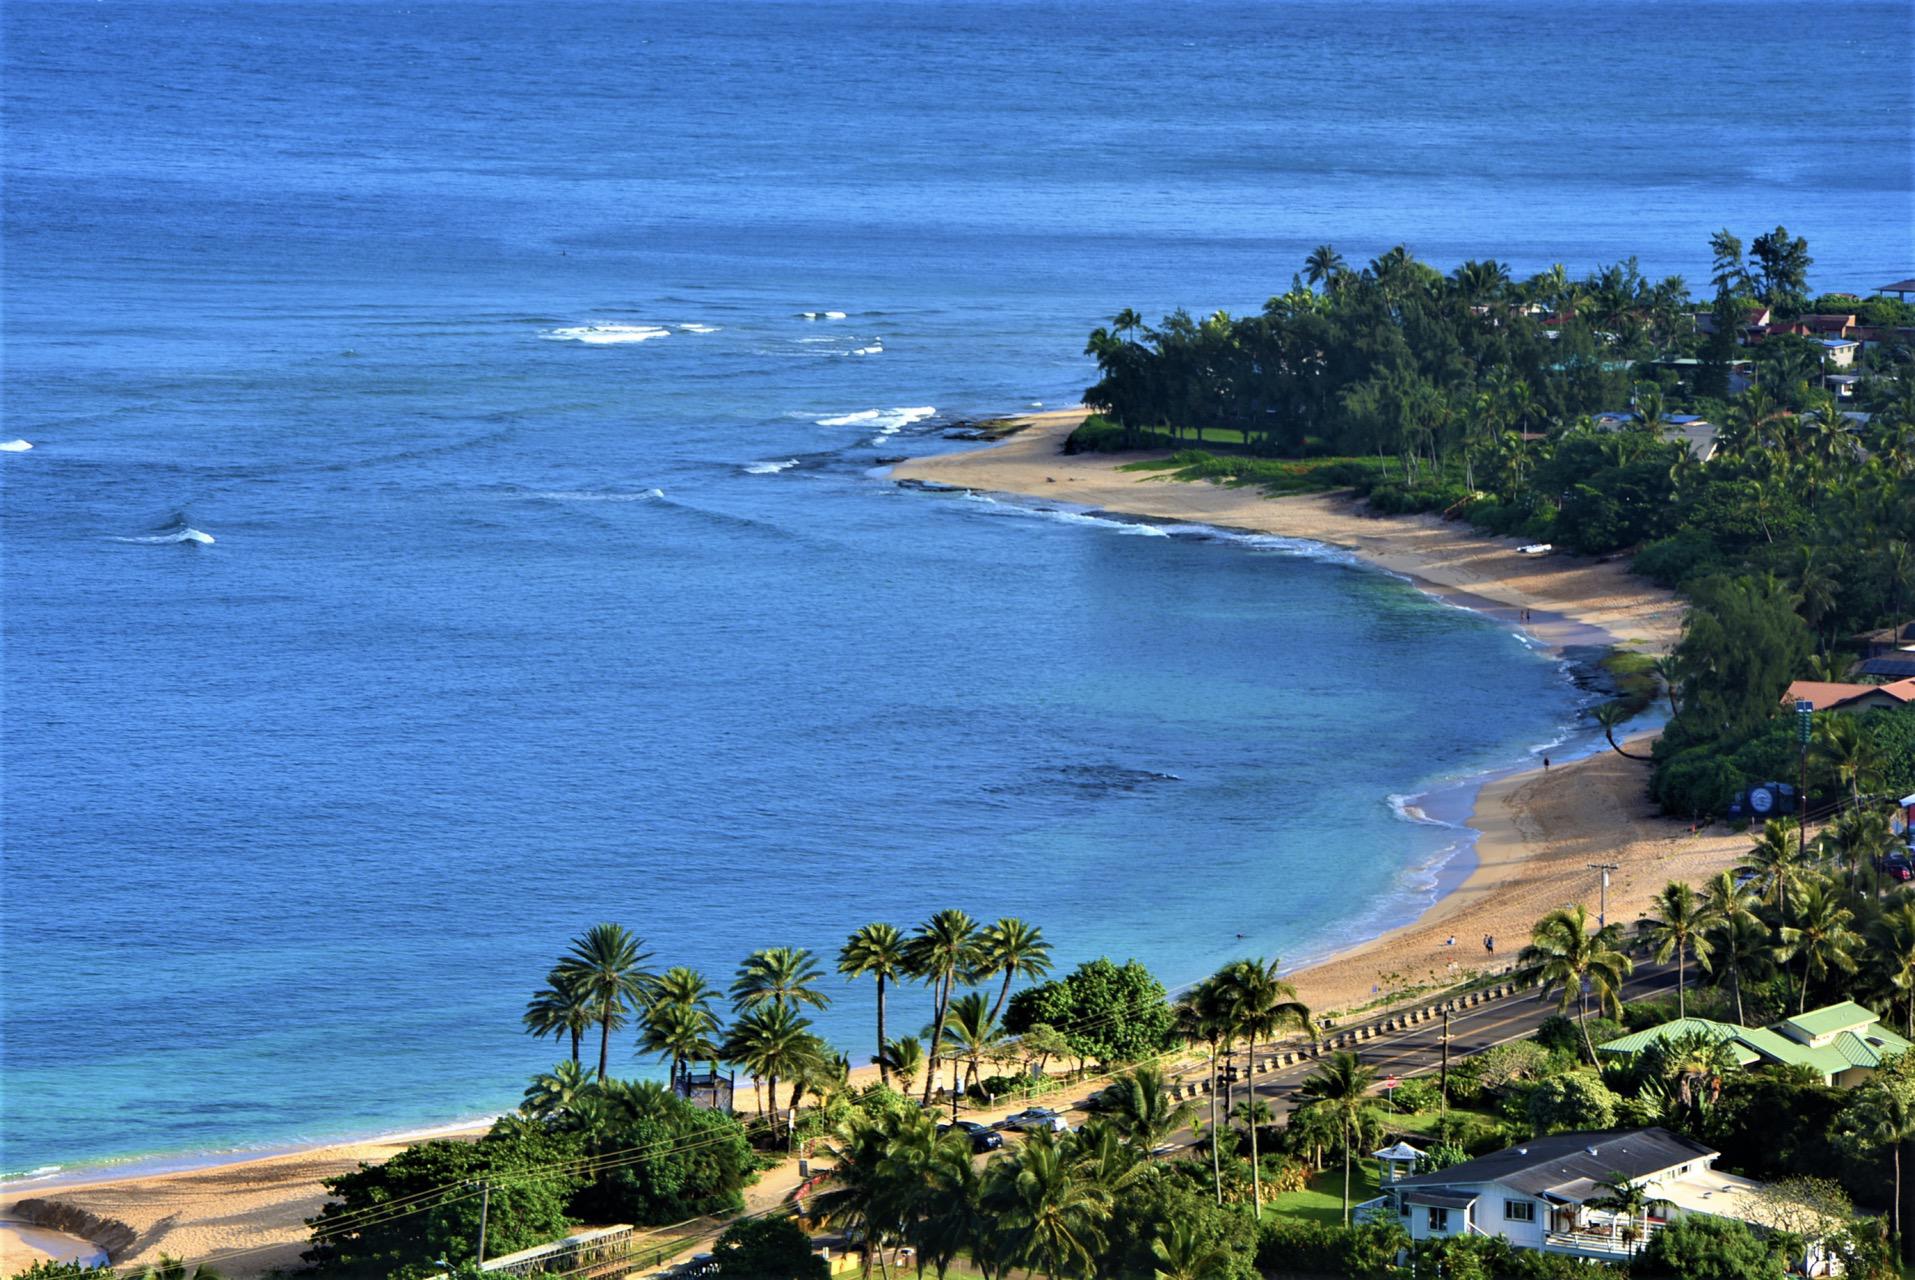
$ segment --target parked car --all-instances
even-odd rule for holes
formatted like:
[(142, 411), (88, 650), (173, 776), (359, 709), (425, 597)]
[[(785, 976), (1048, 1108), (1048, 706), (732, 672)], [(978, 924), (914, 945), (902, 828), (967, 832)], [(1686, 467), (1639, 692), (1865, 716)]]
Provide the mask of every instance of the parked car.
[(980, 1153), (1000, 1148), (1004, 1145), (1001, 1135), (981, 1123), (961, 1120), (954, 1123), (946, 1123), (938, 1126), (939, 1135), (956, 1129), (968, 1137), (972, 1150)]
[(1909, 856), (1897, 853), (1889, 856), (1881, 860), (1878, 865), (1882, 874), (1898, 882), (1907, 882), (1915, 878), (1915, 862)]
[(1054, 1110), (1044, 1107), (1034, 1107), (1012, 1115), (1003, 1122), (1003, 1127), (1020, 1132), (1047, 1130), (1054, 1132), (1064, 1132), (1069, 1127), (1064, 1117)]

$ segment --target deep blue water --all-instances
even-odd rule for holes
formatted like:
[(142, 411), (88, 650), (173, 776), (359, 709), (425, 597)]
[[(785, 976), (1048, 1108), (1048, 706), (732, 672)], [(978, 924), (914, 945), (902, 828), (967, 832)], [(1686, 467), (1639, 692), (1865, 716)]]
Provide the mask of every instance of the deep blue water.
[[(1160, 536), (1076, 516), (893, 489), (874, 460), (936, 447), (942, 420), (1072, 398), (1088, 379), (1082, 335), (1120, 305), (1254, 308), (1324, 239), (1359, 261), (1402, 239), (1440, 266), (1480, 254), (1579, 270), (1626, 255), (1701, 280), (1710, 230), (1787, 225), (1812, 239), (1818, 286), (1867, 287), (1908, 273), (1911, 213), (1908, 5), (1563, 3), (1013, 4), (13, 3), (5, 5), (4, 435), (35, 447), (4, 454), (3, 1170), (373, 1132), (503, 1108), (553, 1050), (516, 1034), (522, 999), (573, 931), (612, 918), (721, 979), (755, 945), (830, 947), (868, 918), (910, 923), (945, 904), (1041, 922), (1064, 961), (1135, 954), (1176, 984), (1246, 950), (1302, 957), (1413, 911), (1454, 833), (1400, 821), (1387, 799), (1512, 760), (1560, 735), (1576, 701), (1555, 665), (1483, 619), (1429, 602), (1398, 581), (1272, 543)], [(869, 993), (850, 987), (823, 1027), (862, 1054)], [(588, 344), (563, 335), (596, 324), (630, 340)]]

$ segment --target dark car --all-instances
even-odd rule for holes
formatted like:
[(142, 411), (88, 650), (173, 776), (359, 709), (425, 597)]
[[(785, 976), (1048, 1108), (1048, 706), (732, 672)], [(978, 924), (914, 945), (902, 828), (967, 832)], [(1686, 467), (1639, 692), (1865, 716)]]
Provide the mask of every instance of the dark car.
[(1897, 853), (1881, 860), (1879, 867), (1884, 875), (1898, 882), (1907, 882), (1915, 878), (1915, 863), (1909, 856)]
[(971, 1121), (958, 1121), (939, 1125), (938, 1131), (941, 1135), (955, 1129), (963, 1133), (968, 1137), (972, 1150), (980, 1153), (1000, 1148), (1004, 1145), (1002, 1136), (985, 1125)]

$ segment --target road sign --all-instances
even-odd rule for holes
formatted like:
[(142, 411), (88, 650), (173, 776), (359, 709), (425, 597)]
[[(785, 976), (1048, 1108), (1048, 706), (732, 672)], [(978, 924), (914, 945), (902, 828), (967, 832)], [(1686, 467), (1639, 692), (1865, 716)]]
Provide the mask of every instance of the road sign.
[(1398, 1076), (1392, 1075), (1385, 1078), (1383, 1082), (1383, 1088), (1386, 1090), (1392, 1090), (1398, 1086), (1400, 1082)]

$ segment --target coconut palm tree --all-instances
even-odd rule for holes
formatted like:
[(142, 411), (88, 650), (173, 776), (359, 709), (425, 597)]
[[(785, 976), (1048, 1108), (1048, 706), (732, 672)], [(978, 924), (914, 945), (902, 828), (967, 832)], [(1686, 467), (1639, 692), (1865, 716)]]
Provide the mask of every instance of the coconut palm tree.
[(1835, 715), (1822, 718), (1815, 728), (1813, 756), (1821, 766), (1830, 770), (1850, 791), (1851, 803), (1859, 806), (1862, 791), (1879, 785), (1883, 763), (1881, 752), (1870, 737), (1863, 732), (1856, 716)]
[(1214, 975), (1186, 991), (1173, 1006), (1173, 1026), (1176, 1034), (1188, 1043), (1204, 1043), (1208, 1050), (1209, 1082), (1209, 1127), (1212, 1135), (1213, 1179), (1217, 1204), (1222, 1204), (1217, 1081), (1217, 1065), (1220, 1048), (1230, 1033), (1232, 1022), (1231, 1011), (1221, 992), (1221, 987)]
[(980, 992), (968, 992), (951, 1002), (946, 1029), (951, 1041), (953, 1056), (966, 1062), (965, 1088), (970, 1088), (979, 1078), (982, 1061), (999, 1053), (1007, 1043), (1008, 1037), (993, 1010), (987, 1007), (985, 998)]
[(1858, 1089), (1852, 1106), (1845, 1109), (1845, 1120), (1857, 1126), (1857, 1135), (1873, 1145), (1885, 1146), (1891, 1151), (1893, 1172), (1892, 1232), (1901, 1250), (1906, 1251), (1901, 1218), (1902, 1192), (1902, 1147), (1915, 1138), (1915, 1096), (1902, 1081), (1891, 1081), (1878, 1075)]
[(1567, 1012), (1572, 1000), (1577, 1004), (1579, 1024), (1588, 1061), (1595, 1062), (1594, 1049), (1587, 1030), (1589, 997), (1595, 996), (1600, 1009), (1620, 1011), (1620, 990), (1634, 963), (1617, 948), (1617, 931), (1613, 925), (1591, 931), (1587, 908), (1580, 904), (1547, 913), (1533, 928), (1530, 942), (1517, 957), (1518, 977), (1537, 984), (1544, 999), (1553, 990), (1560, 989), (1559, 1011)]
[(1020, 977), (1032, 980), (1041, 978), (1051, 970), (1051, 947), (1044, 939), (1040, 929), (1019, 918), (1005, 917), (985, 928), (981, 936), (978, 961), (969, 977), (970, 981), (983, 982), (1001, 973), (1003, 982), (990, 1012), (994, 1020), (1000, 1013), (1014, 981)]
[(1033, 1132), (1017, 1150), (993, 1162), (987, 1170), (983, 1205), (995, 1220), (1000, 1260), (1008, 1265), (1025, 1267), (1052, 1279), (1089, 1275), (1105, 1243), (1103, 1227), (1114, 1203), (1110, 1191), (1084, 1174), (1068, 1142), (1061, 1142), (1048, 1130)]
[(1321, 1108), (1336, 1116), (1341, 1130), (1343, 1154), (1343, 1220), (1346, 1227), (1350, 1224), (1350, 1179), (1353, 1148), (1357, 1135), (1367, 1128), (1375, 1103), (1371, 1093), (1376, 1081), (1376, 1070), (1363, 1064), (1357, 1054), (1338, 1050), (1301, 1083), (1299, 1094), (1307, 1106)]
[(1726, 976), (1732, 989), (1738, 1023), (1746, 1023), (1743, 993), (1746, 983), (1763, 981), (1774, 972), (1774, 944), (1769, 928), (1751, 914), (1718, 919), (1711, 931), (1709, 953), (1699, 958), (1699, 962), (1718, 986)]
[(1318, 246), (1306, 257), (1304, 277), (1311, 286), (1324, 285), (1331, 290), (1347, 270), (1345, 259), (1332, 245), (1326, 243)]
[(1842, 904), (1839, 891), (1819, 877), (1805, 884), (1798, 892), (1792, 923), (1779, 929), (1778, 959), (1784, 963), (1800, 956), (1803, 964), (1803, 981), (1798, 1001), (1798, 1013), (1805, 1011), (1810, 979), (1826, 977), (1833, 969), (1851, 974), (1857, 968), (1853, 953), (1862, 941), (1850, 927), (1855, 913)]
[(716, 994), (702, 974), (688, 967), (674, 966), (658, 977), (641, 1016), (640, 1050), (668, 1058), (673, 1086), (688, 1072), (690, 1062), (715, 1060), (720, 1053), (714, 1041), (719, 1029), (719, 1018), (711, 1007)]
[[(1665, 694), (1669, 704), (1672, 719), (1679, 718), (1680, 713), (1677, 701), (1677, 691), (1681, 677), (1681, 664), (1673, 654), (1665, 654), (1655, 659), (1653, 669), (1662, 682)], [(1685, 452), (1684, 457), (1690, 456)]]
[(551, 1071), (536, 1075), (524, 1092), (520, 1112), (537, 1119), (543, 1119), (572, 1110), (580, 1101), (595, 1090), (596, 1085), (578, 1061), (566, 1060), (555, 1065)]
[(1164, 1224), (1150, 1244), (1156, 1263), (1153, 1273), (1154, 1280), (1223, 1280), (1235, 1274), (1230, 1253), (1223, 1245), (1203, 1242), (1190, 1220), (1178, 1219)]
[(627, 1024), (630, 1012), (643, 1007), (655, 976), (646, 965), (652, 954), (643, 950), (643, 940), (616, 923), (599, 923), (576, 939), (557, 969), (565, 986), (582, 992), (602, 1033), (597, 1077), (602, 1081), (608, 1077), (610, 1032)]
[(1593, 717), (1604, 730), (1608, 743), (1616, 753), (1629, 759), (1648, 762), (1652, 757), (1624, 750), (1615, 740), (1615, 729), (1632, 718), (1629, 710), (1623, 703), (1612, 701), (1599, 704), (1592, 713)]
[(890, 1068), (886, 1060), (886, 1005), (887, 983), (907, 972), (905, 941), (901, 931), (888, 923), (874, 922), (862, 927), (850, 935), (839, 953), (838, 971), (853, 979), (867, 975), (875, 977), (877, 986), (876, 1024), (878, 1053), (873, 1059), (879, 1068), (881, 1082), (888, 1085)]
[(1586, 1201), (1587, 1206), (1616, 1214), (1625, 1218), (1627, 1223), (1623, 1231), (1625, 1242), (1629, 1244), (1631, 1253), (1635, 1252), (1647, 1230), (1647, 1212), (1651, 1197), (1646, 1187), (1633, 1183), (1620, 1174), (1612, 1174), (1600, 1183), (1605, 1189), (1602, 1195)]
[(925, 1065), (925, 1057), (921, 1041), (916, 1037), (902, 1037), (887, 1042), (881, 1057), (884, 1069), (894, 1076), (903, 1092), (908, 1093), (917, 1074)]
[(1189, 1122), (1195, 1110), (1194, 1104), (1173, 1100), (1164, 1071), (1146, 1063), (1122, 1075), (1113, 1087), (1111, 1117), (1113, 1129), (1134, 1145), (1147, 1160), (1158, 1146)]
[[(928, 1054), (929, 1061), (936, 1063), (942, 1054), (945, 1024), (956, 981), (976, 967), (980, 939), (977, 922), (961, 909), (947, 909), (937, 913), (914, 932), (907, 944), (907, 957), (911, 974), (932, 987), (935, 1011)], [(922, 1101), (929, 1104), (936, 1071), (928, 1071)]]
[[(1276, 1036), (1285, 1027), (1311, 1033), (1312, 1025), (1310, 1009), (1298, 1000), (1295, 986), (1281, 979), (1277, 959), (1244, 960), (1228, 965), (1217, 975), (1233, 1026), (1248, 1042), (1246, 1081), (1251, 1098), (1255, 1097), (1256, 1047), (1259, 1039)], [(1257, 1126), (1250, 1126), (1253, 1204), (1262, 1205)]]
[(780, 947), (754, 951), (740, 966), (729, 991), (735, 1008), (742, 1012), (768, 1005), (791, 1009), (804, 1006), (821, 1009), (829, 1006), (830, 998), (815, 987), (822, 977), (821, 967), (808, 949)]
[(1893, 989), (1901, 994), (1904, 1011), (1905, 1038), (1915, 1038), (1915, 901), (1900, 896), (1885, 909), (1870, 930), (1871, 944), (1870, 953), (1876, 967)]
[[(811, 1023), (785, 1004), (766, 1001), (740, 1015), (733, 1023), (721, 1048), (725, 1059), (744, 1069), (753, 1078), (755, 1098), (762, 1083), (767, 1086), (771, 1104), (771, 1126), (774, 1140), (778, 1132), (777, 1087), (779, 1079), (800, 1076), (819, 1054), (820, 1042), (809, 1030)], [(762, 1100), (757, 1108), (763, 1114)]]
[(596, 1021), (589, 996), (583, 988), (571, 982), (562, 967), (555, 967), (546, 974), (546, 984), (533, 995), (523, 1016), (524, 1029), (536, 1038), (565, 1035), (569, 1038), (571, 1061), (580, 1062), (582, 1036)]
[(1752, 883), (1759, 893), (1773, 893), (1778, 914), (1786, 916), (1788, 892), (1800, 883), (1808, 871), (1808, 863), (1800, 841), (1796, 822), (1787, 818), (1777, 818), (1767, 823), (1760, 839), (1739, 861), (1740, 868), (1754, 873)]
[(1713, 921), (1708, 902), (1686, 882), (1671, 881), (1653, 900), (1649, 934), (1657, 962), (1664, 963), (1673, 955), (1678, 965), (1678, 1017), (1686, 1017), (1686, 957), (1693, 952), (1699, 959), (1711, 948), (1707, 929)]
[[(824, 1144), (824, 1153), (835, 1163), (829, 1178), (812, 1198), (812, 1212), (822, 1224), (863, 1240), (864, 1274), (869, 1276), (874, 1255), (885, 1275), (889, 1275), (882, 1250), (902, 1232), (893, 1172), (885, 1167), (905, 1118), (895, 1114), (868, 1115), (855, 1110)], [(935, 1126), (929, 1115), (912, 1118)]]

